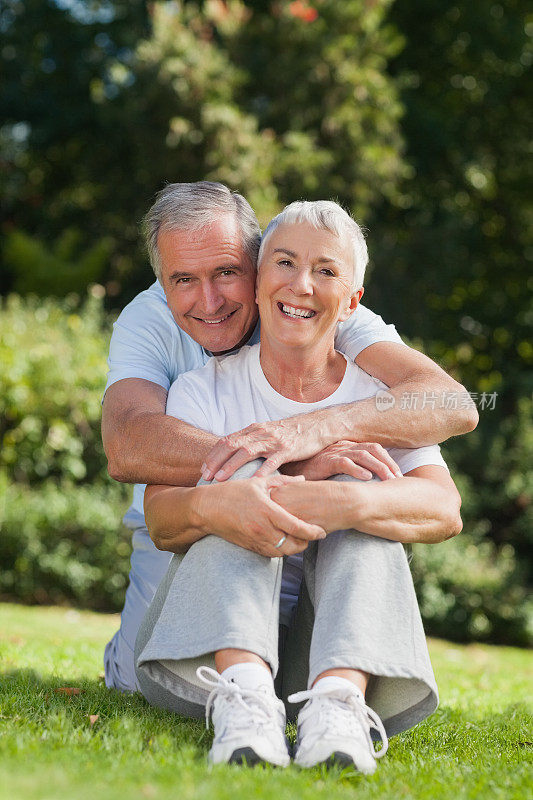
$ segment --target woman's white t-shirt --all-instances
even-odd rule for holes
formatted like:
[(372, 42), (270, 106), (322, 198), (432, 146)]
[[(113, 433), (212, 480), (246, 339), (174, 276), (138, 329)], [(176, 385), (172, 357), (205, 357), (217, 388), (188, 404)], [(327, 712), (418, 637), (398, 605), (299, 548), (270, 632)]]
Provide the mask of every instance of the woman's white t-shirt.
[[(211, 358), (203, 367), (180, 375), (169, 389), (166, 412), (196, 427), (220, 436), (238, 431), (255, 422), (275, 421), (322, 408), (350, 403), (375, 396), (380, 390), (386, 390), (387, 386), (347, 359), (346, 371), (338, 388), (326, 398), (317, 402), (305, 403), (292, 400), (278, 393), (268, 382), (262, 370), (259, 359), (260, 344), (242, 347), (236, 354)], [(302, 555), (286, 558), (283, 571), (280, 605), (280, 622), (288, 625), (296, 603), (302, 575)], [(413, 449), (387, 448), (403, 474), (419, 466), (432, 465), (446, 466), (438, 445)]]

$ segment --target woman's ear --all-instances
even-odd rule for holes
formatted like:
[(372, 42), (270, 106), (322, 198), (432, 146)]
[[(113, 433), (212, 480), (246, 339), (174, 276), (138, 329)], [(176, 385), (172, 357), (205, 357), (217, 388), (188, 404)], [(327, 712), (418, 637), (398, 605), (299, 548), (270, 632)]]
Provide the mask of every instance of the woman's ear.
[(364, 288), (362, 287), (356, 291), (354, 295), (351, 296), (350, 301), (344, 312), (342, 312), (339, 318), (339, 322), (343, 322), (349, 318), (356, 309), (364, 293)]

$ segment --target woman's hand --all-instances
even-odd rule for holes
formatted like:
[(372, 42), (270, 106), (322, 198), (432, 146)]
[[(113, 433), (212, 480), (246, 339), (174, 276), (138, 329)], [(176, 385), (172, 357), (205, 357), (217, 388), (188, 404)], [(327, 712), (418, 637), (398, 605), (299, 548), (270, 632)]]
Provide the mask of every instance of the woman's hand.
[(386, 480), (402, 476), (400, 469), (384, 447), (377, 443), (365, 442), (340, 441), (330, 445), (314, 456), (304, 461), (292, 463), (283, 469), (290, 475), (303, 475), (307, 481), (324, 480), (334, 475), (345, 474), (361, 480), (371, 480), (374, 475), (382, 480)]
[[(304, 478), (277, 475), (264, 478), (255, 477), (196, 488), (198, 525), (205, 535), (214, 534), (247, 549), (268, 557), (278, 557), (303, 552), (310, 541), (324, 538), (326, 534), (322, 527), (303, 521), (280, 506), (272, 499), (271, 493), (279, 487), (304, 484)], [(275, 547), (285, 537), (281, 547)]]
[[(271, 495), (273, 500), (295, 516), (311, 524), (316, 525), (323, 529), (328, 533), (354, 526), (359, 513), (365, 505), (365, 492), (370, 483), (349, 483), (334, 481), (322, 481), (318, 482), (304, 481), (300, 483), (293, 483), (282, 485), (273, 489)], [(346, 525), (349, 516), (350, 525)]]

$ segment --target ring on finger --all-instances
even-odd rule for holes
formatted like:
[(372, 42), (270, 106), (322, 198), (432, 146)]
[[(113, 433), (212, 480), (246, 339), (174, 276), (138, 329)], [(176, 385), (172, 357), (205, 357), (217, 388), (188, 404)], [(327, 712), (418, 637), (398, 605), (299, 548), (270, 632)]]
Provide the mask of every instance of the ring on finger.
[(287, 538), (285, 535), (284, 535), (274, 547), (277, 549), (278, 549), (283, 545)]

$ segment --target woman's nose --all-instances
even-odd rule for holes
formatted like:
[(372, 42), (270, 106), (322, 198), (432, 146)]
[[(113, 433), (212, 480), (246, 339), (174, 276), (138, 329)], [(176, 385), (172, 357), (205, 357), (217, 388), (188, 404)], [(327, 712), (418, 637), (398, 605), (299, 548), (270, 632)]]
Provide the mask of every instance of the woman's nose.
[(291, 286), (292, 290), (297, 294), (313, 294), (313, 284), (310, 270), (306, 269), (298, 269), (294, 275)]

